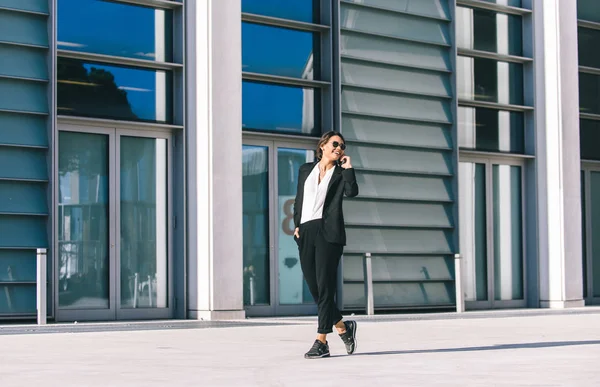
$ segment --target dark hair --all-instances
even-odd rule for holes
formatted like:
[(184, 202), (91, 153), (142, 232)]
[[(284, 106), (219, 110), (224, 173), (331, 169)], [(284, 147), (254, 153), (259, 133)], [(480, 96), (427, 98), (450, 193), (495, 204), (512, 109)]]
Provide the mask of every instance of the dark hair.
[(324, 133), (320, 139), (317, 145), (316, 152), (315, 152), (317, 160), (321, 160), (323, 153), (321, 147), (328, 143), (331, 138), (335, 136), (339, 136), (345, 144), (345, 140), (341, 133), (340, 133), (336, 131), (330, 131), (325, 133)]

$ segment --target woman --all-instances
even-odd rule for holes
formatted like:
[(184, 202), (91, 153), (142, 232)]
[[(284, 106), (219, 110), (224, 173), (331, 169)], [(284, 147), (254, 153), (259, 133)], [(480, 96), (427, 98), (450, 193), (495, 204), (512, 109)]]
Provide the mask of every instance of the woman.
[(295, 239), (299, 248), (301, 267), (311, 293), (318, 307), (318, 333), (314, 345), (304, 356), (309, 359), (326, 357), (330, 355), (326, 337), (334, 325), (346, 347), (347, 353), (352, 355), (356, 348), (356, 337), (357, 325), (355, 321), (344, 322), (334, 300), (337, 282), (337, 269), (346, 241), (342, 204), (343, 196), (353, 197), (358, 195), (358, 187), (350, 158), (344, 154), (346, 147), (343, 135), (331, 130), (320, 138), (316, 151), (317, 162), (303, 164), (299, 170), (298, 185), (294, 208)]

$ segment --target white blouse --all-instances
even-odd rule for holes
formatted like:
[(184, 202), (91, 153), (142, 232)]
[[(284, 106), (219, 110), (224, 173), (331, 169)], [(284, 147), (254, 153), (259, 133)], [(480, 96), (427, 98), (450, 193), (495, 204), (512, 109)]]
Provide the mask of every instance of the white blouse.
[(318, 181), (320, 173), (319, 164), (317, 163), (307, 178), (305, 183), (301, 219), (301, 224), (313, 220), (322, 218), (323, 210), (328, 187), (330, 181), (335, 167), (329, 169), (320, 183)]

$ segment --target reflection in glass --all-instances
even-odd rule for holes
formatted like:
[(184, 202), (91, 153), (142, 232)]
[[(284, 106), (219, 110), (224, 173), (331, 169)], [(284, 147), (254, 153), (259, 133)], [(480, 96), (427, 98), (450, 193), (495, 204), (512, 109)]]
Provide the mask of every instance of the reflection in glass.
[(582, 27), (578, 27), (578, 49), (579, 65), (589, 67), (600, 68), (600, 54), (596, 48), (598, 43), (600, 40), (600, 31)]
[(168, 283), (167, 186), (167, 139), (128, 137), (122, 136), (120, 143), (120, 249), (121, 308), (164, 308), (168, 306)]
[(523, 68), (521, 64), (498, 61), (490, 59), (458, 56), (457, 61), (459, 98), (472, 100), (505, 104), (523, 105)]
[(460, 214), (460, 248), (464, 261), (465, 301), (484, 301), (488, 299), (487, 260), (486, 203), (486, 187), (485, 164), (462, 162), (459, 165), (459, 187), (461, 199)]
[(242, 85), (242, 125), (244, 130), (275, 131), (280, 132), (318, 136), (320, 132), (320, 91), (316, 89), (260, 83), (244, 81)]
[(580, 108), (580, 113), (600, 114), (600, 76), (586, 73), (579, 72), (579, 86)]
[(268, 165), (269, 161), (268, 148), (261, 146), (248, 146), (244, 145), (242, 149), (243, 193), (243, 268), (244, 283), (243, 287), (244, 305), (270, 304), (270, 269), (269, 226), (269, 182), (268, 178), (269, 170)]
[(578, 19), (582, 19), (582, 20), (600, 23), (600, 9), (598, 6), (598, 0), (577, 0), (577, 15)]
[(314, 160), (314, 151), (310, 150), (282, 148), (278, 148), (277, 154), (278, 178), (278, 198), (279, 224), (278, 231), (279, 235), (278, 242), (279, 294), (279, 304), (283, 305), (309, 303), (315, 303), (304, 279), (300, 265), (298, 247), (293, 237), (294, 230), (293, 213), (293, 206), (296, 193), (299, 167), (303, 164)]
[(172, 74), (161, 70), (151, 70), (112, 65), (106, 65), (59, 57), (57, 65), (57, 83), (58, 114), (65, 115), (104, 118), (124, 120), (172, 123), (172, 95), (171, 91), (172, 79)]
[(591, 200), (590, 204), (591, 228), (591, 234), (590, 236), (592, 244), (591, 259), (591, 270), (592, 292), (594, 297), (600, 297), (600, 172), (591, 172), (590, 177)]
[(600, 160), (600, 147), (597, 145), (600, 144), (600, 121), (581, 119), (580, 122), (580, 147), (581, 159), (588, 160)]
[(90, 309), (109, 308), (109, 234), (108, 217), (109, 207), (108, 136), (104, 135), (66, 132), (59, 132), (59, 182), (58, 215), (58, 238), (59, 308)]
[(311, 23), (319, 23), (319, 1), (311, 0), (295, 0), (291, 1), (287, 0), (242, 0), (242, 12), (293, 20)]
[(515, 153), (524, 153), (524, 117), (523, 113), (483, 108), (478, 108), (459, 106), (458, 113), (459, 146), (463, 148), (474, 149), (488, 151), (495, 151)]
[(520, 56), (523, 54), (522, 47), (522, 20), (520, 16), (510, 15), (486, 10), (461, 7), (456, 7), (456, 22), (457, 26), (456, 31), (457, 45), (459, 48), (485, 51), (508, 55), (513, 55)]
[(57, 41), (58, 49), (133, 58), (156, 61), (172, 61), (172, 12), (168, 10), (158, 9), (101, 0), (58, 0)]
[(493, 186), (494, 270), (495, 300), (520, 300), (524, 298), (523, 287), (523, 255), (521, 194), (522, 190), (521, 177), (521, 167), (506, 165), (493, 165)]
[(500, 5), (516, 7), (522, 7), (521, 0), (482, 0), (484, 1), (497, 4)]
[(319, 53), (319, 37), (315, 33), (268, 26), (243, 22), (242, 27), (242, 71), (260, 73), (306, 79), (319, 79), (319, 58), (313, 58), (313, 53)]

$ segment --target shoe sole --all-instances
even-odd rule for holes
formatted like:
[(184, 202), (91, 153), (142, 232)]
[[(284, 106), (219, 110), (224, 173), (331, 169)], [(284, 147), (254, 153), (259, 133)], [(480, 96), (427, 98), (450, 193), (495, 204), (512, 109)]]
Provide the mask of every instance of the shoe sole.
[(305, 359), (318, 359), (323, 358), (330, 357), (330, 353), (328, 353), (318, 356), (305, 356)]

